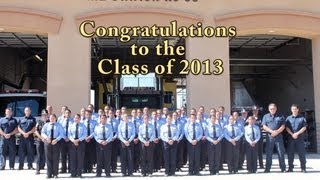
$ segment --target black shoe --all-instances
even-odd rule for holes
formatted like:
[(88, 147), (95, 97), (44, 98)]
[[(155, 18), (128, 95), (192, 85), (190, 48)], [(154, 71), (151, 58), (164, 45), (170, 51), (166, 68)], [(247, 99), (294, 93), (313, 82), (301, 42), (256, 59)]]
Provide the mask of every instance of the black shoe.
[(199, 173), (195, 173), (196, 176), (201, 176), (201, 174)]
[(270, 170), (269, 169), (265, 169), (264, 173), (270, 173)]
[(192, 176), (193, 174), (192, 173), (188, 173), (187, 176)]
[(52, 176), (46, 176), (47, 180), (48, 179), (52, 178)]
[(19, 167), (18, 171), (19, 170), (23, 170), (23, 167)]
[(306, 173), (307, 173), (306, 169), (302, 169), (301, 172)]
[(36, 169), (32, 167), (28, 167), (28, 170), (34, 170)]
[(52, 178), (56, 179), (58, 178), (58, 177), (57, 175)]
[(110, 172), (114, 173), (117, 173), (117, 170), (113, 170)]
[(125, 174), (121, 174), (122, 177), (125, 177), (127, 175)]
[(166, 174), (163, 176), (167, 177), (170, 175)]
[(2, 167), (1, 170), (5, 170), (5, 167)]
[(150, 174), (147, 176), (152, 177), (152, 174)]
[(232, 174), (234, 172), (230, 171), (229, 170), (229, 174)]
[(252, 172), (253, 171), (248, 171), (247, 174), (251, 174)]
[(284, 169), (282, 169), (281, 172), (284, 173), (287, 171)]
[(62, 170), (58, 173), (62, 174), (66, 173), (66, 170)]
[(259, 169), (264, 169), (264, 167), (265, 166), (261, 165), (260, 164)]
[(286, 171), (289, 172), (293, 172), (293, 169), (290, 169), (290, 168)]
[(101, 177), (101, 174), (96, 174), (96, 177)]
[(110, 174), (106, 174), (106, 177), (111, 177), (111, 175)]
[(40, 173), (40, 171), (36, 171), (36, 173), (34, 174), (39, 175)]
[(244, 169), (244, 168), (242, 166), (237, 169), (242, 170)]
[(129, 174), (127, 175), (129, 176), (133, 176), (133, 174), (131, 173)]

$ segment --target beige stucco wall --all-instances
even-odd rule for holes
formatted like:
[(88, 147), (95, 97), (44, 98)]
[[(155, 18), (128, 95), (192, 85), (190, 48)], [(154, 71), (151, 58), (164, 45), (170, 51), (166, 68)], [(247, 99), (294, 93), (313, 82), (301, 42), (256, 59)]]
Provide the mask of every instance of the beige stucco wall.
[[(54, 106), (57, 113), (60, 106), (65, 104), (70, 105), (74, 113), (89, 102), (90, 78), (90, 40), (83, 38), (79, 35), (77, 27), (80, 21), (87, 18), (91, 18), (102, 24), (108, 26), (112, 23), (118, 25), (130, 23), (140, 25), (158, 23), (164, 23), (167, 19), (174, 18), (187, 23), (204, 20), (207, 25), (237, 25), (239, 35), (258, 34), (269, 34), (272, 29), (275, 34), (300, 36), (313, 39), (314, 63), (315, 98), (317, 117), (320, 117), (319, 100), (318, 95), (320, 90), (318, 84), (320, 67), (319, 58), (320, 47), (319, 43), (320, 27), (320, 0), (283, 0), (279, 1), (263, 0), (243, 0), (239, 1), (231, 0), (198, 0), (199, 2), (186, 2), (182, 0), (178, 2), (153, 1), (145, 2), (128, 2), (108, 0), (104, 1), (78, 0), (0, 0), (0, 27), (8, 31), (32, 32), (48, 34), (49, 40), (48, 59), (49, 63), (48, 74), (48, 103)], [(188, 107), (204, 104), (207, 109), (218, 104), (225, 105), (228, 111), (230, 104), (229, 70), (227, 69), (223, 75), (215, 77), (188, 76)], [(228, 41), (223, 39), (193, 39), (187, 41), (188, 57), (208, 58), (223, 58), (225, 65), (229, 65), (228, 50)], [(129, 11), (136, 13), (150, 11), (146, 16), (150, 16), (143, 19), (144, 14), (139, 13), (139, 18)], [(16, 8), (21, 8), (25, 10), (17, 10), (14, 14), (11, 10)], [(220, 86), (213, 86), (209, 84), (220, 84)], [(317, 125), (319, 125), (320, 118), (317, 118)], [(208, 96), (212, 97), (206, 102)]]

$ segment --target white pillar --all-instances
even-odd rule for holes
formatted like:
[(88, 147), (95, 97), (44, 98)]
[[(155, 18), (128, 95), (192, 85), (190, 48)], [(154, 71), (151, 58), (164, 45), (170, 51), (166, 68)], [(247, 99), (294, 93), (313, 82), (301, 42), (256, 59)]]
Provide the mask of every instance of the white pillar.
[(90, 97), (91, 79), (91, 44), (90, 39), (85, 38), (80, 35), (78, 28), (75, 23), (74, 19), (71, 15), (70, 17), (64, 17), (63, 22), (60, 29), (59, 34), (48, 34), (48, 70), (47, 91), (48, 95), (47, 100), (47, 104), (53, 106), (54, 112), (60, 114), (60, 110), (61, 106), (66, 105), (71, 109), (73, 114), (79, 112), (81, 107), (86, 107), (89, 102)]
[[(229, 38), (202, 38), (188, 38), (186, 44), (186, 58), (190, 61), (193, 59), (198, 59), (202, 61), (209, 59), (211, 60), (211, 71), (215, 70), (213, 63), (214, 59), (220, 59), (223, 61), (223, 65), (224, 72), (220, 75), (195, 75), (189, 74), (187, 77), (187, 99), (188, 113), (192, 107), (197, 109), (201, 105), (205, 107), (206, 112), (208, 112), (210, 108), (218, 108), (218, 106), (225, 106), (225, 111), (228, 115), (230, 112), (230, 83), (229, 60)], [(202, 66), (202, 73), (204, 70), (204, 66)]]
[(314, 108), (315, 113), (316, 127), (317, 147), (317, 152), (320, 152), (320, 133), (319, 129), (320, 125), (320, 36), (318, 36), (312, 39), (312, 46), (313, 66), (313, 74), (314, 86), (315, 110)]

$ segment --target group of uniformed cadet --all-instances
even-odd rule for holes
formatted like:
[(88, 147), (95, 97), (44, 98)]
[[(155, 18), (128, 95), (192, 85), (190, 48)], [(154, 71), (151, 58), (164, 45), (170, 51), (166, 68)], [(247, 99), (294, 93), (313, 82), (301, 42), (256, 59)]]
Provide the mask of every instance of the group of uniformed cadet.
[[(27, 155), (28, 169), (34, 169), (32, 165), (34, 160), (34, 141), (36, 141), (36, 175), (47, 165), (47, 178), (57, 178), (58, 173), (71, 172), (71, 177), (82, 177), (82, 173), (93, 173), (93, 167), (96, 166), (96, 176), (101, 177), (103, 171), (108, 178), (111, 172), (117, 172), (117, 158), (120, 154), (121, 170), (122, 176), (132, 176), (134, 172), (141, 172), (141, 176), (152, 176), (153, 172), (159, 171), (163, 167), (165, 171), (165, 176), (172, 176), (188, 163), (188, 175), (200, 175), (200, 171), (205, 170), (205, 165), (209, 163), (209, 171), (211, 175), (218, 174), (223, 168), (223, 164), (227, 162), (229, 174), (238, 173), (243, 167), (245, 158), (248, 173), (257, 173), (258, 163), (260, 168), (264, 168), (262, 155), (263, 149), (262, 131), (266, 131), (266, 154), (265, 173), (270, 172), (273, 151), (275, 145), (279, 158), (280, 172), (286, 172), (282, 132), (286, 130), (289, 134), (288, 143), (288, 172), (293, 172), (293, 167), (294, 154), (297, 150), (299, 156), (301, 171), (306, 173), (306, 161), (303, 136), (306, 129), (306, 119), (299, 114), (299, 107), (295, 104), (291, 106), (292, 115), (286, 118), (278, 113), (276, 105), (272, 103), (268, 106), (269, 113), (264, 115), (262, 119), (258, 116), (259, 110), (258, 106), (252, 109), (252, 116), (248, 116), (248, 112), (243, 110), (240, 117), (238, 112), (233, 112), (231, 116), (226, 115), (222, 106), (217, 109), (212, 108), (209, 115), (204, 113), (204, 108), (192, 109), (188, 117), (184, 108), (178, 109), (170, 115), (167, 107), (150, 113), (148, 108), (132, 110), (130, 117), (125, 107), (115, 110), (108, 106), (95, 113), (92, 105), (81, 109), (80, 113), (73, 116), (67, 106), (63, 106), (59, 118), (54, 114), (51, 105), (41, 112), (41, 120), (37, 123), (35, 118), (31, 116), (31, 111), (30, 107), (25, 107), (25, 117), (18, 120), (12, 117), (12, 111), (9, 107), (5, 111), (5, 117), (0, 120), (0, 134), (3, 139), (3, 157), (9, 156), (9, 168), (14, 170), (14, 165), (16, 150), (16, 134), (20, 132), (19, 141), (19, 171), (24, 168), (25, 155)], [(60, 159), (61, 163), (60, 172), (58, 172)], [(6, 169), (4, 164), (2, 170)]]

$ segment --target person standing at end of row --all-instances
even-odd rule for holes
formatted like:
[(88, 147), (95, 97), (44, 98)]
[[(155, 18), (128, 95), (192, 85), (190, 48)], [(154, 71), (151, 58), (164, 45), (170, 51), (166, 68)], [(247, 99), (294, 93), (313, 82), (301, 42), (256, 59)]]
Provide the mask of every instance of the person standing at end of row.
[(286, 128), (287, 132), (291, 135), (288, 138), (288, 151), (287, 149), (288, 155), (288, 162), (289, 168), (287, 172), (293, 172), (294, 164), (293, 165), (294, 159), (294, 154), (296, 150), (298, 154), (300, 162), (300, 167), (302, 172), (306, 173), (306, 158), (305, 153), (306, 155), (304, 143), (305, 133), (307, 125), (306, 120), (303, 116), (299, 115), (299, 106), (296, 104), (292, 104), (291, 109), (292, 115), (287, 117), (286, 122)]
[(59, 162), (59, 146), (58, 142), (64, 137), (63, 126), (62, 128), (61, 124), (57, 123), (57, 118), (55, 114), (53, 114), (49, 116), (50, 122), (45, 124), (42, 130), (41, 134), (43, 138), (45, 149), (46, 158), (47, 166), (47, 178), (53, 178), (51, 177), (57, 178), (58, 176)]
[(255, 125), (255, 118), (252, 116), (251, 115), (248, 119), (248, 124), (245, 128), (246, 149), (247, 165), (248, 174), (249, 173), (256, 173), (257, 171), (257, 163), (258, 147), (258, 143), (261, 137), (260, 128), (259, 126)]
[(16, 139), (15, 134), (17, 133), (18, 121), (14, 118), (12, 116), (13, 113), (11, 108), (6, 108), (5, 111), (5, 117), (1, 119), (0, 120), (0, 136), (4, 136), (3, 137), (2, 154), (4, 159), (3, 165), (0, 170), (4, 170), (5, 168), (6, 160), (6, 156), (9, 155), (9, 168), (12, 170), (14, 170), (15, 159), (16, 153)]

